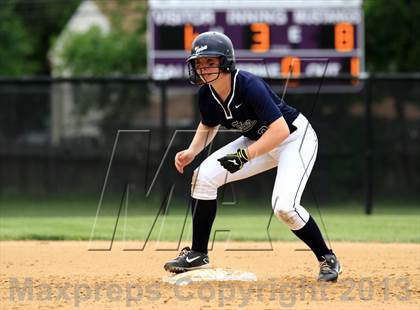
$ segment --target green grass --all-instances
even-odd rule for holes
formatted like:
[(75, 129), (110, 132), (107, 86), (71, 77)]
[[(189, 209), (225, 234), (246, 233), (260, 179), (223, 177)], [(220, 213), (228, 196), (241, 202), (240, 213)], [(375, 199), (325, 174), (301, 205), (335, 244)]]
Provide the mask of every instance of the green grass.
[[(31, 199), (23, 197), (14, 197), (0, 200), (0, 240), (90, 240), (98, 202), (96, 198), (68, 198)], [(393, 242), (420, 242), (420, 210), (415, 204), (405, 205), (398, 203), (390, 203), (375, 205), (374, 214), (367, 217), (363, 212), (363, 205), (355, 203), (345, 203), (334, 205), (322, 206), (321, 213), (330, 240)], [(264, 241), (268, 243), (267, 227), (270, 219), (270, 207), (256, 202), (246, 202), (234, 206), (220, 205), (213, 230), (228, 230), (229, 232), (217, 232), (216, 240)], [(125, 217), (126, 209), (122, 209), (115, 235), (115, 240), (145, 240), (150, 232), (158, 210), (158, 199), (145, 200), (131, 200)], [(148, 240), (180, 240), (186, 212), (182, 203), (176, 202), (166, 217), (159, 215)], [(110, 199), (103, 205), (96, 222), (92, 239), (111, 240), (116, 220), (119, 203), (118, 199)], [(283, 240), (288, 241), (297, 240), (285, 225), (274, 216), (272, 216), (268, 231), (272, 240)], [(191, 216), (188, 214), (181, 240), (191, 240)], [(324, 227), (316, 207), (310, 205), (306, 206), (325, 234)]]

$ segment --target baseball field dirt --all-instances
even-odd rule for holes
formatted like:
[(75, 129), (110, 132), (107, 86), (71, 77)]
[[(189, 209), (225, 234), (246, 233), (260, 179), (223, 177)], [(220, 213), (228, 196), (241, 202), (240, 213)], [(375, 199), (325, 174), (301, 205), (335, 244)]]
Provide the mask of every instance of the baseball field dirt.
[(262, 248), (260, 243), (234, 243), (234, 248), (245, 248), (249, 251), (226, 251), (225, 243), (216, 243), (213, 250), (209, 252), (213, 267), (252, 272), (258, 277), (256, 282), (198, 282), (182, 286), (165, 283), (162, 279), (169, 274), (162, 269), (164, 262), (176, 256), (177, 251), (157, 251), (156, 248), (176, 248), (178, 243), (147, 243), (143, 251), (123, 251), (142, 247), (143, 243), (114, 243), (111, 251), (89, 251), (90, 242), (64, 241), (0, 241), (0, 273), (1, 309), (215, 309), (399, 309), (420, 309), (420, 245), (416, 243), (399, 244), (381, 243), (360, 243), (334, 242), (334, 248), (343, 266), (343, 271), (337, 283), (320, 284), (316, 280), (318, 266), (311, 252), (303, 250), (302, 243), (290, 242), (274, 242), (272, 251), (252, 251), (248, 249)]

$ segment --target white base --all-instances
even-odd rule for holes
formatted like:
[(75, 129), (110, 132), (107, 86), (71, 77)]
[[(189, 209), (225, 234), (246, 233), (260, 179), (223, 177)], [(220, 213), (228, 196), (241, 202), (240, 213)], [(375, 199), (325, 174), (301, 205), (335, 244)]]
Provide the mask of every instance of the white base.
[(171, 284), (179, 285), (181, 286), (190, 284), (194, 282), (207, 281), (255, 281), (258, 279), (254, 273), (248, 272), (237, 271), (228, 269), (217, 268), (215, 269), (199, 269), (186, 272), (174, 275), (168, 276), (164, 276), (161, 281)]

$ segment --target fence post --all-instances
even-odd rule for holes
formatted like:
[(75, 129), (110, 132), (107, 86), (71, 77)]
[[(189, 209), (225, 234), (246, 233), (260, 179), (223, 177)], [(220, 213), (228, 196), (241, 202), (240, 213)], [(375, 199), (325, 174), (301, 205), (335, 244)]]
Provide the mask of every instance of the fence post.
[(373, 166), (374, 162), (373, 149), (373, 139), (372, 116), (372, 83), (374, 79), (373, 74), (366, 78), (365, 91), (365, 110), (366, 132), (365, 169), (366, 173), (365, 188), (365, 213), (368, 215), (372, 214), (373, 206), (373, 173), (374, 171)]
[[(165, 153), (167, 145), (166, 146), (168, 128), (167, 113), (167, 82), (163, 80), (160, 84), (160, 122), (160, 131), (161, 135), (160, 148), (161, 157)], [(166, 194), (167, 182), (162, 180), (161, 191), (161, 206), (166, 202)], [(162, 208), (162, 214), (168, 215), (168, 208)], [(167, 180), (164, 177), (163, 180)]]
[(165, 81), (163, 81), (160, 85), (161, 96), (160, 105), (161, 115), (160, 119), (161, 131), (161, 145), (160, 143), (161, 154), (164, 154), (166, 147), (167, 129), (167, 85)]

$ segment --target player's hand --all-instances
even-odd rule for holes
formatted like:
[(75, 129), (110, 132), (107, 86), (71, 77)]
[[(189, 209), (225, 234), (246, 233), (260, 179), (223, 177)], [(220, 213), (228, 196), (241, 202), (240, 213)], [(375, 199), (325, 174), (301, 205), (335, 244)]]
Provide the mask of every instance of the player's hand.
[(183, 174), (184, 170), (184, 167), (191, 163), (194, 160), (195, 156), (195, 155), (191, 150), (187, 149), (177, 153), (175, 156), (175, 166), (178, 172), (182, 174)]
[(238, 149), (236, 153), (230, 154), (218, 159), (218, 160), (223, 167), (231, 173), (234, 173), (242, 168), (245, 163), (249, 161), (249, 157), (246, 149)]

